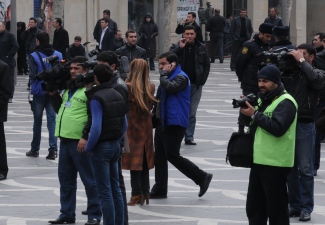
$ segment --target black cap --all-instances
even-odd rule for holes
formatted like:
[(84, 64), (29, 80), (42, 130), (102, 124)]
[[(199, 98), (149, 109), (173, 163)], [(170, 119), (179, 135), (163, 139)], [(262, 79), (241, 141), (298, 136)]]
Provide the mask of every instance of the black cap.
[(289, 27), (287, 26), (275, 26), (273, 29), (273, 34), (276, 36), (289, 36)]
[(258, 74), (258, 78), (262, 78), (273, 82), (274, 83), (279, 85), (281, 82), (281, 73), (279, 69), (274, 65), (271, 64), (264, 67), (260, 70)]
[(259, 31), (264, 34), (264, 33), (273, 34), (272, 30), (273, 26), (272, 24), (266, 23), (262, 23), (259, 27)]

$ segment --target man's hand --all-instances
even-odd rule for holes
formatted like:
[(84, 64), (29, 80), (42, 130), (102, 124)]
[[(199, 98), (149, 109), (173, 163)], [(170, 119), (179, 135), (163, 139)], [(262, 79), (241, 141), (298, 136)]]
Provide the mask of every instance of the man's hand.
[(174, 63), (164, 65), (162, 70), (165, 71), (171, 72), (175, 67), (176, 65), (176, 63), (172, 62)]
[(184, 48), (187, 42), (187, 39), (183, 38), (181, 38), (179, 42), (179, 44), (180, 48)]
[(185, 18), (183, 19), (182, 19), (181, 23), (183, 26), (186, 22), (186, 18)]
[(77, 151), (81, 153), (82, 152), (84, 152), (86, 148), (87, 140), (86, 140), (82, 138), (81, 138), (78, 143), (77, 150)]
[(300, 62), (298, 61), (302, 58), (304, 58), (303, 52), (299, 51), (294, 50), (296, 51), (292, 51), (289, 53), (293, 56), (295, 56), (293, 57), (297, 60), (296, 61)]
[(248, 108), (240, 108), (240, 112), (246, 116), (252, 117), (250, 116), (254, 115), (255, 111), (256, 111), (254, 107), (250, 105), (248, 101), (245, 102)]

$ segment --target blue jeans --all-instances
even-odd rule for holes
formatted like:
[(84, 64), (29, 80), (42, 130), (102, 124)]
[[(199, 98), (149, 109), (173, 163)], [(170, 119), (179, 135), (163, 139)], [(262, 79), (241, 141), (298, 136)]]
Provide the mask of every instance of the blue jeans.
[(192, 84), (191, 87), (190, 105), (190, 109), (189, 120), (188, 126), (185, 133), (185, 140), (192, 140), (194, 139), (194, 135), (196, 122), (196, 114), (201, 97), (202, 93), (202, 85), (198, 86), (198, 88), (196, 84)]
[(34, 120), (33, 129), (33, 139), (31, 143), (31, 150), (34, 151), (39, 151), (40, 147), (41, 138), (42, 124), (43, 113), (44, 109), (46, 110), (47, 122), (47, 126), (49, 134), (49, 151), (57, 151), (57, 139), (54, 135), (55, 131), (55, 124), (56, 114), (50, 102), (50, 96), (47, 94), (43, 96), (39, 95), (33, 95), (32, 108)]
[(295, 159), (294, 166), (291, 172), (288, 176), (288, 193), (290, 209), (297, 211), (305, 211), (309, 213), (313, 212), (314, 202), (314, 178), (313, 174), (314, 166), (314, 154), (315, 132), (315, 123), (302, 123), (298, 122), (296, 128)]
[(118, 160), (120, 156), (120, 148), (118, 140), (113, 140), (111, 141), (101, 142), (96, 145), (93, 151), (92, 162), (95, 173), (96, 181), (98, 186), (98, 190), (101, 201), (103, 216), (103, 225), (124, 225), (124, 206), (123, 199), (119, 183), (118, 164)]
[(77, 151), (77, 147), (79, 140), (61, 140), (60, 145), (60, 149), (58, 169), (58, 174), (60, 185), (60, 199), (61, 207), (60, 211), (61, 213), (60, 218), (75, 220), (76, 201), (77, 179), (77, 174), (79, 171), (79, 175), (85, 187), (87, 198), (87, 205), (88, 219), (96, 219), (100, 221), (102, 215), (99, 196), (94, 173), (91, 160), (89, 154), (86, 152), (80, 153)]

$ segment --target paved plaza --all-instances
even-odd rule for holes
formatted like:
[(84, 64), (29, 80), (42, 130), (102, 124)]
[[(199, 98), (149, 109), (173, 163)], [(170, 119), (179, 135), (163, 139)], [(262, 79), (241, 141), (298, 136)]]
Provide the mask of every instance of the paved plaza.
[[(202, 169), (214, 175), (207, 193), (202, 198), (198, 197), (199, 187), (169, 164), (169, 184), (168, 198), (160, 200), (151, 200), (149, 205), (129, 206), (129, 224), (155, 225), (225, 225), (248, 224), (246, 216), (245, 208), (249, 169), (231, 167), (225, 161), (227, 143), (232, 132), (237, 130), (238, 109), (233, 109), (231, 103), (233, 98), (238, 98), (240, 94), (239, 84), (235, 73), (230, 71), (228, 57), (223, 64), (219, 64), (217, 60), (212, 66), (209, 78), (203, 89), (203, 94), (197, 114), (197, 123), (195, 137), (196, 146), (185, 146), (183, 141), (181, 148), (181, 154), (195, 163)], [(28, 103), (27, 76), (18, 76), (15, 94), (12, 104), (9, 104), (8, 122), (5, 123), (9, 169), (8, 179), (0, 182), (0, 225), (39, 225), (47, 224), (47, 221), (58, 217), (60, 208), (59, 199), (59, 183), (57, 175), (58, 160), (46, 160), (48, 141), (45, 114), (42, 132), (42, 140), (39, 158), (30, 158), (25, 156), (26, 152), (30, 150), (30, 144), (32, 137), (32, 130), (33, 116)], [(315, 180), (315, 208), (310, 222), (299, 222), (298, 218), (291, 219), (292, 225), (303, 224), (325, 225), (325, 166), (324, 158), (321, 159), (321, 167)], [(78, 178), (76, 224), (81, 225), (86, 222), (87, 216), (81, 215), (81, 211), (86, 209), (86, 199), (83, 183)], [(128, 200), (130, 197), (130, 178), (129, 171), (123, 171), (127, 188)], [(150, 73), (153, 81), (157, 86), (159, 77), (158, 73)], [(150, 173), (150, 184), (154, 184), (154, 168)]]

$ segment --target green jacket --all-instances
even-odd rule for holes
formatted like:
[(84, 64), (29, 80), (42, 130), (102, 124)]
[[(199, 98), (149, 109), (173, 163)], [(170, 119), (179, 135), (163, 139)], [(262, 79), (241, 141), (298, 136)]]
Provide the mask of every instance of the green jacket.
[[(291, 167), (294, 165), (294, 161), (295, 143), (296, 134), (297, 112), (295, 118), (295, 119), (285, 134), (280, 137), (277, 137), (268, 133), (268, 132), (259, 127), (258, 126), (255, 134), (254, 145), (253, 163), (257, 164), (281, 167)], [(284, 94), (272, 102), (272, 104), (267, 107), (263, 113), (270, 118), (272, 117), (272, 113), (280, 102), (286, 99), (291, 100), (297, 108), (298, 107), (296, 102), (292, 96), (288, 94)]]
[(88, 119), (87, 110), (87, 98), (85, 94), (86, 88), (79, 88), (73, 95), (69, 101), (69, 90), (65, 91), (62, 97), (62, 103), (57, 116), (56, 121), (55, 136), (60, 137), (72, 139), (81, 139), (82, 135), (82, 131)]

